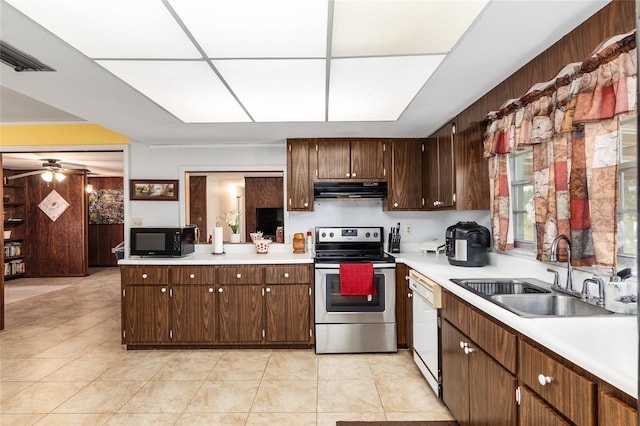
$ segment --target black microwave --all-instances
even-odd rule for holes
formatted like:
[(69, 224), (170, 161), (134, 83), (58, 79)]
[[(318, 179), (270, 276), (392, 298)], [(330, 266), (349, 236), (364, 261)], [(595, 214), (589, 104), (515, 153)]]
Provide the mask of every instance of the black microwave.
[(189, 226), (187, 227), (143, 227), (130, 229), (130, 255), (134, 256), (157, 257), (180, 257), (194, 252), (196, 239), (196, 226)]

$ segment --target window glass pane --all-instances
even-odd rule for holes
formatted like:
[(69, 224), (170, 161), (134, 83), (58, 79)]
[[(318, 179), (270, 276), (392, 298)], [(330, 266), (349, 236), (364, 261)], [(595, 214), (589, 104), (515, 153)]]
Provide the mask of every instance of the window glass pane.
[(620, 163), (636, 162), (637, 154), (636, 146), (637, 144), (637, 127), (636, 118), (635, 115), (621, 118), (620, 125), (621, 142), (620, 157)]
[(627, 169), (620, 172), (620, 210), (635, 210), (637, 205), (637, 169)]
[(535, 240), (535, 223), (531, 221), (530, 216), (526, 213), (514, 213), (514, 219), (515, 223), (514, 230), (514, 236), (516, 241), (533, 243)]
[(515, 181), (519, 181), (532, 179), (533, 173), (532, 148), (528, 148), (518, 152), (513, 155), (514, 159), (514, 172), (513, 177)]

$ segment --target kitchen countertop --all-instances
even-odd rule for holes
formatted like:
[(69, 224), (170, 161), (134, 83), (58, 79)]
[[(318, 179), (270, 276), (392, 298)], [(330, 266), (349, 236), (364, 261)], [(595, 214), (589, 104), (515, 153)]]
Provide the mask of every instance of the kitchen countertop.
[(460, 267), (450, 265), (445, 254), (421, 253), (400, 253), (395, 255), (397, 262), (401, 262), (437, 282), (444, 288), (522, 334), (534, 340), (563, 357), (633, 397), (638, 398), (638, 324), (636, 315), (616, 315), (601, 317), (524, 318), (504, 309), (450, 281), (449, 278), (536, 278), (550, 283), (552, 276), (545, 269), (550, 265), (532, 260), (491, 253), (489, 265), (482, 267)]
[(306, 253), (302, 254), (293, 254), (293, 249), (291, 244), (272, 244), (268, 253), (260, 254), (257, 253), (253, 244), (228, 244), (224, 246), (225, 253), (220, 255), (212, 254), (210, 245), (201, 244), (196, 246), (196, 252), (183, 257), (175, 258), (160, 258), (132, 256), (118, 261), (118, 265), (230, 265), (253, 264), (292, 264), (299, 263), (303, 264), (313, 263), (313, 254)]
[[(450, 281), (450, 278), (535, 278), (550, 283), (552, 276), (546, 270), (549, 265), (538, 261), (500, 254), (490, 253), (490, 264), (483, 267), (461, 267), (449, 265), (446, 255), (420, 252), (393, 253), (398, 263), (403, 263), (434, 280), (444, 288), (522, 334), (536, 341), (563, 357), (633, 397), (638, 398), (638, 325), (636, 315), (618, 315), (599, 317), (524, 318), (502, 308)], [(119, 261), (119, 265), (230, 265), (253, 264), (313, 264), (313, 254), (294, 254), (290, 244), (273, 244), (268, 254), (256, 254), (253, 244), (227, 244), (223, 255), (212, 255), (210, 245), (198, 245), (195, 253), (181, 258), (150, 258), (130, 257)], [(576, 271), (576, 283), (584, 279), (583, 273)]]

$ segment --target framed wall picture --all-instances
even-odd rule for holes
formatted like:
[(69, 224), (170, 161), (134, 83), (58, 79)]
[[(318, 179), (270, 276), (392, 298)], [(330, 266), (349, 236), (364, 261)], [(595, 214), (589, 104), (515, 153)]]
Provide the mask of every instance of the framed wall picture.
[(148, 180), (130, 180), (130, 200), (163, 201), (178, 201), (178, 180)]

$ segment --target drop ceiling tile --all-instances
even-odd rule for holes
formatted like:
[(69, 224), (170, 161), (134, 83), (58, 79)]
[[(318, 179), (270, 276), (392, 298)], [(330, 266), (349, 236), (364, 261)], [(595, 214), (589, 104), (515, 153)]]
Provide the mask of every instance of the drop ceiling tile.
[(331, 61), (328, 121), (393, 121), (398, 119), (402, 113), (444, 58), (444, 55), (388, 57), (336, 59)]
[(190, 0), (169, 0), (172, 6), (209, 57), (218, 58), (322, 57), (326, 56), (328, 0), (322, 0)]
[(72, 46), (91, 58), (132, 58), (136, 59), (151, 58), (201, 58), (200, 54), (161, 1), (150, 0), (7, 0), (10, 4)]
[(209, 122), (215, 123), (228, 122), (246, 122), (251, 120), (205, 61), (96, 61), (102, 66), (184, 122), (190, 123)]
[(335, 0), (333, 24), (332, 49), (331, 54), (335, 57), (383, 55), (435, 54), (448, 53), (489, 1), (487, 0), (469, 0), (463, 1), (439, 0), (420, 1), (410, 0), (387, 1), (371, 0)]
[(213, 61), (214, 65), (256, 122), (307, 121), (325, 121), (325, 103), (326, 61), (319, 59), (274, 59), (272, 60), (225, 60)]

